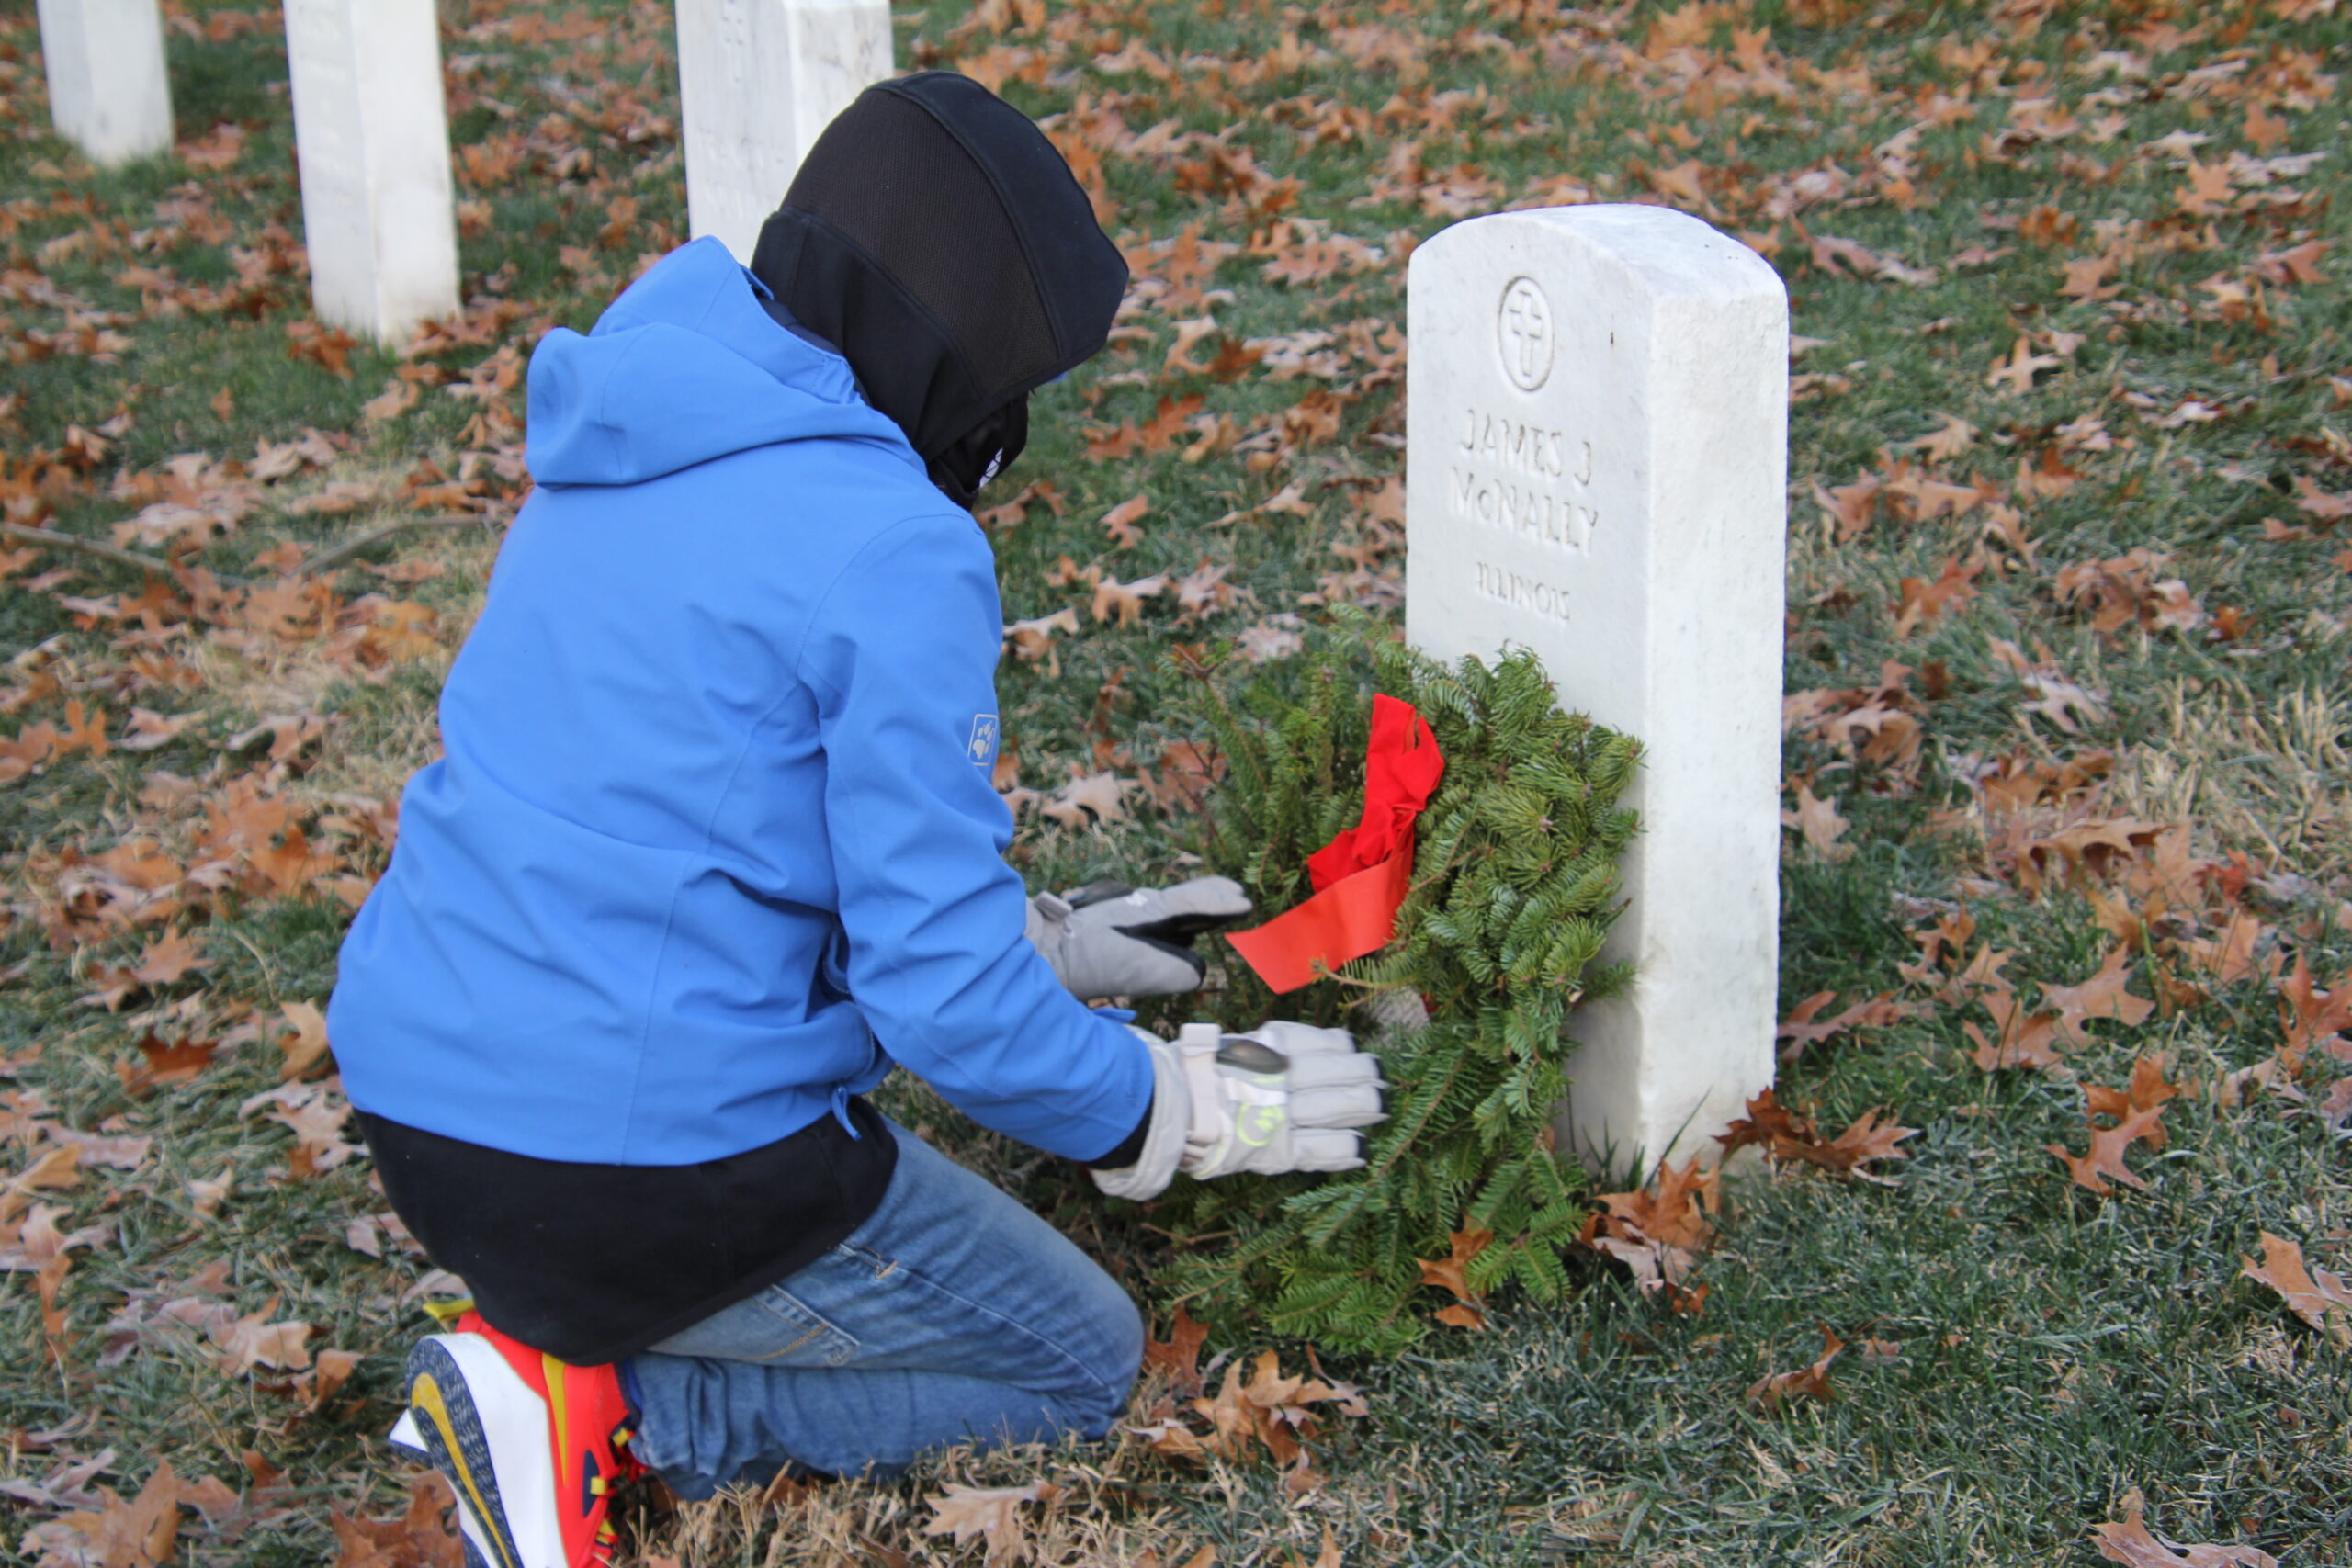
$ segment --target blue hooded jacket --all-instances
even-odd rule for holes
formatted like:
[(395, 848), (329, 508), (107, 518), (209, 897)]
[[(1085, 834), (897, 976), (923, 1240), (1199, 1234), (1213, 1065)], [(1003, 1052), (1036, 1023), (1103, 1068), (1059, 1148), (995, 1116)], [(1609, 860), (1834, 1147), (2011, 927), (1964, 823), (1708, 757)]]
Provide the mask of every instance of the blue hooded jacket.
[(940, 494), (898, 426), (863, 401), (846, 361), (773, 320), (751, 275), (708, 238), (668, 255), (616, 301), (587, 336), (559, 329), (541, 341), (529, 365), (527, 459), (537, 487), (507, 534), (481, 615), (451, 671), (439, 705), (445, 753), (406, 787), (395, 854), (345, 941), (328, 1030), (353, 1104), (400, 1123), (508, 1152), (561, 1161), (680, 1166), (739, 1154), (787, 1137), (904, 1063), (980, 1123), (1051, 1153), (1086, 1160), (1131, 1134), (1151, 1100), (1148, 1055), (1131, 1032), (1069, 997), (1023, 936), (1025, 890), (1002, 856), (1012, 825), (991, 780), (999, 727), (993, 681), (1002, 626), (991, 548), (972, 518)]

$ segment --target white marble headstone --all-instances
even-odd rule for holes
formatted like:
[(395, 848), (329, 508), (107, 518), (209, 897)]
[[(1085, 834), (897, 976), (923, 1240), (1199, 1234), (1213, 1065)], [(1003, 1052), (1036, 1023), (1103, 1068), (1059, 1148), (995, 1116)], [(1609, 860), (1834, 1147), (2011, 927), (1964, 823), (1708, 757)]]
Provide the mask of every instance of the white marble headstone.
[(159, 0), (39, 0), (38, 12), (52, 121), (61, 135), (74, 142), (92, 162), (107, 165), (168, 150), (173, 145), (173, 119)]
[(1408, 636), (1441, 659), (1521, 645), (1539, 654), (1566, 705), (1639, 737), (1646, 756), (1630, 803), (1645, 824), (1626, 863), (1627, 907), (1609, 950), (1638, 967), (1629, 995), (1579, 1010), (1561, 1131), (1577, 1148), (1621, 1162), (1713, 1153), (1710, 1141), (1773, 1078), (1776, 1009), (1781, 702), (1785, 543), (1787, 314), (1784, 287), (1762, 258), (1695, 218), (1656, 206), (1588, 206), (1491, 215), (1449, 227), (1412, 254), (1408, 282)]
[(690, 224), (693, 236), (716, 235), (748, 264), (762, 225), (780, 203), (806, 152), (831, 120), (865, 87), (892, 74), (892, 41), (888, 0), (676, 0), (679, 64)]
[(445, 98), (433, 0), (283, 0), (306, 242), (311, 271), (314, 308), (322, 320), (386, 343), (400, 343), (423, 321), (454, 312), (458, 305), (458, 250)]

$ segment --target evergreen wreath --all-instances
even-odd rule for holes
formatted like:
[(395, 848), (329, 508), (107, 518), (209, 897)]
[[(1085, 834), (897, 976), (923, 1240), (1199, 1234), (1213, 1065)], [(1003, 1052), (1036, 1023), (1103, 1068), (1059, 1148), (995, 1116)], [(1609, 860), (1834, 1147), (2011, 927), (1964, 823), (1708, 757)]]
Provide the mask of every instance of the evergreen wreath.
[[(1216, 1013), (1234, 1028), (1265, 1017), (1349, 1026), (1373, 1039), (1389, 1082), (1387, 1121), (1367, 1134), (1364, 1169), (1330, 1177), (1238, 1178), (1179, 1187), (1152, 1215), (1177, 1246), (1162, 1281), (1167, 1295), (1208, 1322), (1308, 1337), (1332, 1348), (1390, 1356), (1422, 1337), (1443, 1295), (1428, 1292), (1421, 1260), (1468, 1258), (1463, 1277), (1474, 1296), (1514, 1281), (1540, 1303), (1557, 1303), (1570, 1284), (1561, 1256), (1584, 1219), (1585, 1172), (1553, 1143), (1549, 1119), (1566, 1087), (1570, 1010), (1623, 988), (1631, 966), (1597, 961), (1621, 907), (1618, 861), (1638, 821), (1617, 803), (1638, 766), (1638, 742), (1562, 709), (1538, 660), (1525, 650), (1445, 666), (1402, 645), (1385, 626), (1351, 613), (1292, 660), (1257, 669), (1187, 665), (1197, 680), (1188, 717), (1212, 737), (1227, 770), (1201, 820), (1197, 849), (1213, 869), (1239, 880), (1268, 919), (1310, 896), (1306, 858), (1359, 816), (1374, 690), (1412, 703), (1431, 727), (1446, 761), (1442, 782), (1418, 821), (1415, 874), (1389, 947), (1288, 996), (1276, 997), (1230, 954)], [(1427, 1024), (1376, 1029), (1415, 996), (1427, 1007)], [(1200, 1015), (1201, 999), (1180, 999), (1159, 1010), (1167, 1021)], [(1484, 1231), (1492, 1241), (1457, 1248), (1453, 1235)]]

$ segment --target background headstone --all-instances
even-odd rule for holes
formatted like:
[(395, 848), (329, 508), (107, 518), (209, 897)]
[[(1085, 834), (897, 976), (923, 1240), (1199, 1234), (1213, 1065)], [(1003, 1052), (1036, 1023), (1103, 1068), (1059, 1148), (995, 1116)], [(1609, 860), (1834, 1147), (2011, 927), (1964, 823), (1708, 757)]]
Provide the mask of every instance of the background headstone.
[(74, 142), (94, 164), (109, 164), (168, 150), (173, 145), (173, 121), (159, 0), (39, 0), (38, 14), (52, 120), (59, 134)]
[(690, 224), (693, 236), (716, 235), (748, 264), (763, 220), (777, 208), (806, 151), (834, 116), (865, 88), (892, 73), (892, 41), (888, 0), (677, 0), (678, 54)]
[(304, 220), (315, 311), (327, 321), (387, 343), (400, 343), (421, 321), (455, 312), (458, 305), (458, 250), (445, 99), (433, 0), (285, 0), (284, 10)]
[(1580, 1010), (1561, 1130), (1576, 1147), (1620, 1164), (1638, 1149), (1646, 1164), (1699, 1152), (1773, 1078), (1776, 1008), (1781, 702), (1784, 600), (1787, 315), (1784, 287), (1761, 257), (1696, 219), (1661, 207), (1597, 206), (1498, 214), (1455, 224), (1414, 251), (1408, 278), (1408, 636), (1441, 659), (1521, 644), (1539, 654), (1567, 706), (1636, 735), (1646, 747), (1642, 774), (1628, 798), (1645, 822), (1625, 865), (1628, 903), (1606, 956), (1633, 958), (1638, 976), (1627, 997)]

